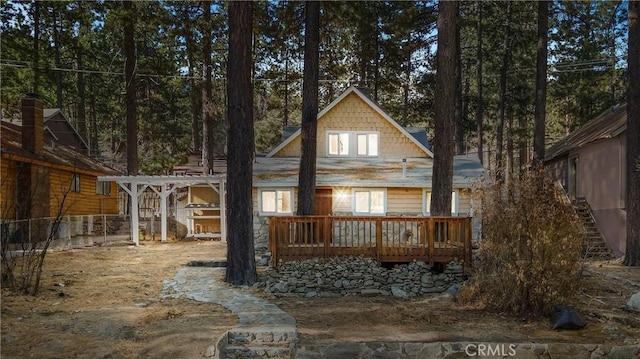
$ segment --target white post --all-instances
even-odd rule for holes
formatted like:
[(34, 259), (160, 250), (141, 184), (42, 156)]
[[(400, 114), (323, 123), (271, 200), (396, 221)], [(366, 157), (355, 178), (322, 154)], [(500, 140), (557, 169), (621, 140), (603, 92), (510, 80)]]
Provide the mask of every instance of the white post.
[(167, 199), (168, 195), (167, 190), (167, 184), (163, 182), (161, 189), (161, 241), (163, 242), (167, 240)]
[(138, 219), (139, 221), (138, 214), (138, 189), (137, 182), (133, 181), (130, 183), (131, 191), (130, 195), (131, 199), (131, 208), (132, 238), (133, 242), (137, 247), (139, 244), (139, 226)]
[(102, 243), (106, 244), (107, 240), (107, 227), (106, 218), (106, 214), (103, 214), (102, 216), (103, 232), (104, 238), (104, 242)]
[(221, 241), (226, 242), (227, 237), (226, 236), (226, 191), (225, 186), (224, 179), (221, 178), (219, 183), (220, 183), (219, 187), (220, 189), (219, 193), (220, 203), (220, 209)]

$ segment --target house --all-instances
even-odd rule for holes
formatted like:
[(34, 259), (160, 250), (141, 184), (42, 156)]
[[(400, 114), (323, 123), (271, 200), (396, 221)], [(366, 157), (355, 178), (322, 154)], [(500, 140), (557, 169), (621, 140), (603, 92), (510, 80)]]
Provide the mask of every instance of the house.
[[(365, 217), (430, 216), (430, 208), (433, 166), (433, 154), (428, 147), (425, 129), (403, 128), (367, 95), (366, 90), (351, 87), (318, 114), (317, 130), (316, 215)], [(266, 249), (268, 241), (270, 217), (293, 215), (296, 211), (296, 204), (301, 141), (301, 130), (287, 129), (291, 134), (280, 144), (265, 156), (256, 158), (253, 170), (253, 187), (254, 237), (257, 249)], [(475, 184), (485, 178), (485, 171), (476, 156), (456, 156), (454, 160), (452, 204), (452, 215), (459, 217), (475, 217), (473, 235), (475, 239), (479, 239), (480, 231), (477, 215), (479, 206), (472, 198), (472, 190)], [(413, 232), (404, 228), (404, 236), (411, 236)]]
[(588, 203), (596, 223), (604, 240), (615, 255), (621, 255), (625, 252), (626, 240), (626, 213), (625, 209), (626, 191), (626, 141), (627, 105), (623, 104), (608, 109), (546, 150), (545, 164), (553, 179), (559, 181), (573, 200), (582, 199)]
[(60, 138), (53, 129), (55, 120), (49, 123), (52, 127), (45, 127), (43, 105), (36, 95), (30, 95), (22, 101), (22, 125), (5, 121), (1, 121), (1, 155), (0, 170), (2, 183), (0, 197), (0, 215), (3, 221), (53, 217), (61, 213), (75, 218), (81, 226), (84, 216), (114, 214), (118, 214), (117, 188), (115, 183), (102, 183), (97, 181), (97, 176), (118, 174), (113, 169), (59, 142)]
[(50, 143), (54, 142), (72, 149), (76, 152), (85, 155), (89, 155), (89, 146), (83, 137), (70, 122), (64, 113), (59, 108), (55, 108), (51, 109), (43, 109), (43, 122), (45, 133), (45, 142)]

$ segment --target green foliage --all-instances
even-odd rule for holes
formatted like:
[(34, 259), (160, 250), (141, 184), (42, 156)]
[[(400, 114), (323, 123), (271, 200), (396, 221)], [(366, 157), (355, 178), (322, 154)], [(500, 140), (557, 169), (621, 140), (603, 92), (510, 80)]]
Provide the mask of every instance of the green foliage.
[(493, 308), (514, 315), (529, 317), (541, 314), (549, 314), (553, 305), (570, 302), (579, 290), (582, 266), (581, 255), (583, 239), (583, 227), (569, 203), (563, 200), (563, 195), (546, 176), (543, 169), (536, 169), (525, 173), (509, 185), (495, 185), (486, 189), (482, 197), (483, 205), (483, 239), (478, 257), (474, 264), (476, 271), (473, 281), (461, 294), (461, 299), (481, 301)]

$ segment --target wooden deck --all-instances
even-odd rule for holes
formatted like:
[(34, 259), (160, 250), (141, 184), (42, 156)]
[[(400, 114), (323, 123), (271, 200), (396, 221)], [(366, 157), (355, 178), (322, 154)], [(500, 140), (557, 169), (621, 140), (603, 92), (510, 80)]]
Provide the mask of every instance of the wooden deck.
[(364, 217), (342, 216), (274, 216), (269, 219), (269, 244), (274, 265), (279, 262), (318, 257), (330, 257), (348, 255), (362, 255), (375, 258), (380, 262), (409, 262), (415, 260), (424, 261), (432, 265), (436, 263), (447, 263), (455, 259), (464, 261), (465, 265), (471, 265), (471, 218), (461, 217)]

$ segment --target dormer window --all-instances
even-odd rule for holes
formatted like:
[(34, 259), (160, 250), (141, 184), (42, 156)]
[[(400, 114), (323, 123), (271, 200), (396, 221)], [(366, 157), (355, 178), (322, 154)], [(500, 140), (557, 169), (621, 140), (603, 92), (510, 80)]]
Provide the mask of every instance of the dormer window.
[(379, 157), (379, 133), (377, 132), (354, 131), (336, 132), (331, 131), (327, 133), (327, 155), (330, 157), (336, 156), (341, 157)]

